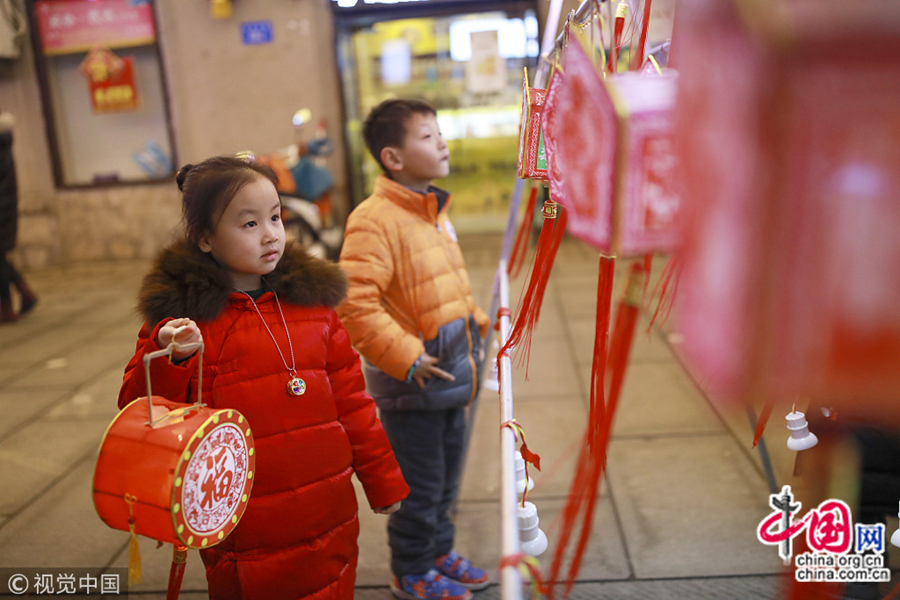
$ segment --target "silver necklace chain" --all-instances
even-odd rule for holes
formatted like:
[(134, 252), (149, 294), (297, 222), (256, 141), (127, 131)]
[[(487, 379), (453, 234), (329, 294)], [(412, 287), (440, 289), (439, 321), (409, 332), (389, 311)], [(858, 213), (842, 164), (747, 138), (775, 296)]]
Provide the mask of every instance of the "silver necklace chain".
[(290, 334), (276, 292), (273, 291), (276, 303), (288, 340), (291, 357), (291, 364), (290, 368), (271, 330), (262, 315), (256, 303), (250, 294), (240, 289), (234, 288), (237, 291), (244, 294), (250, 299), (251, 303), (262, 321), (264, 326), (273, 342), (285, 367), (292, 377), (296, 377), (296, 365), (292, 345)]

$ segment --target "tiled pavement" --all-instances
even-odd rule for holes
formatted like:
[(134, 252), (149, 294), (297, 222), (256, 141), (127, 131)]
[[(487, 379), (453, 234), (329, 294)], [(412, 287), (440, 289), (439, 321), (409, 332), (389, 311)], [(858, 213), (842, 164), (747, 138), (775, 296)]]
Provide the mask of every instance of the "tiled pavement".
[[(756, 541), (756, 525), (769, 513), (767, 488), (757, 452), (749, 450), (752, 433), (746, 415), (721, 410), (702, 393), (677, 359), (677, 336), (657, 329), (647, 334), (645, 317), (636, 339), (610, 447), (608, 473), (595, 513), (593, 534), (571, 598), (781, 598), (780, 562), (775, 550)], [(119, 262), (50, 269), (28, 274), (41, 299), (33, 313), (0, 331), (0, 568), (121, 567), (126, 564), (128, 535), (105, 527), (94, 512), (90, 491), (96, 448), (116, 410), (115, 402), (124, 366), (132, 353), (139, 323), (134, 310), (135, 294), (147, 262)], [(537, 485), (528, 498), (537, 505), (542, 526), (552, 541), (542, 565), (549, 565), (559, 515), (565, 500), (587, 414), (597, 274), (597, 254), (574, 240), (565, 240), (557, 260), (534, 339), (528, 382), (522, 368), (514, 373), (515, 416), (527, 431), (529, 447), (541, 454), (543, 472), (533, 474)], [(478, 403), (457, 514), (458, 550), (490, 570), (496, 580), (499, 557), (499, 414), (496, 394), (485, 392)], [(357, 599), (390, 599), (385, 518), (362, 509)], [(461, 238), (476, 298), (487, 307), (500, 245), (500, 235)], [(156, 549), (153, 541), (141, 539), (144, 581), (131, 591), (142, 598), (164, 598), (171, 548)], [(784, 447), (783, 413), (773, 415), (767, 438), (779, 484), (788, 483), (792, 457)], [(191, 551), (183, 584), (182, 598), (205, 598), (206, 584), (199, 555)], [(498, 586), (475, 595), (481, 600), (500, 597)], [(619, 265), (615, 298), (619, 296), (626, 269)], [(517, 301), (522, 279), (511, 284), (512, 301)], [(665, 260), (656, 259), (654, 273), (661, 272)]]

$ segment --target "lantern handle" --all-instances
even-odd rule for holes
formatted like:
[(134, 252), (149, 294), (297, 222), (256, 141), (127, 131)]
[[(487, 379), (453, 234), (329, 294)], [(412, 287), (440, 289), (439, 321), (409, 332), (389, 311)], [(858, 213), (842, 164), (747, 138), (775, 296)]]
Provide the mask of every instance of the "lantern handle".
[[(167, 418), (167, 414), (154, 421), (152, 413), (152, 397), (150, 367), (150, 363), (153, 359), (164, 356), (171, 356), (174, 351), (199, 349), (198, 366), (198, 383), (197, 402), (192, 405), (188, 410), (194, 410), (205, 406), (202, 402), (202, 383), (203, 359), (204, 345), (202, 341), (192, 343), (180, 344), (172, 340), (165, 348), (149, 353), (145, 354), (143, 358), (145, 371), (145, 376), (147, 387), (148, 421), (148, 426), (153, 427), (163, 420)], [(177, 335), (178, 329), (174, 334)]]

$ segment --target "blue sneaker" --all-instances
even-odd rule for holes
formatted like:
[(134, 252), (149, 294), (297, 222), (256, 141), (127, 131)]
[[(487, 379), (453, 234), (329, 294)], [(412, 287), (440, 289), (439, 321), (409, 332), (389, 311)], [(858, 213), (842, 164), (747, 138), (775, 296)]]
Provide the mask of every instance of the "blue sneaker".
[(470, 590), (481, 590), (486, 588), (490, 583), (490, 577), (486, 572), (473, 566), (469, 560), (462, 557), (453, 550), (450, 553), (438, 558), (436, 561), (438, 571), (453, 581)]
[(470, 600), (473, 596), (467, 589), (443, 576), (433, 569), (422, 575), (409, 575), (401, 577), (398, 582), (397, 577), (393, 577), (390, 588), (393, 595), (397, 598), (405, 600)]

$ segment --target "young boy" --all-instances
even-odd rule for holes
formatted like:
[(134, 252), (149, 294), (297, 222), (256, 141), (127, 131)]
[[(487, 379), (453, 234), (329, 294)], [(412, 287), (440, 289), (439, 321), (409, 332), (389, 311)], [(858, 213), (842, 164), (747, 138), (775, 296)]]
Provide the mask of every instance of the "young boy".
[(365, 121), (363, 135), (371, 153), (385, 171), (376, 181), (373, 194), (356, 208), (348, 219), (340, 261), (349, 278), (348, 298), (337, 309), (355, 347), (365, 359), (363, 367), (369, 392), (381, 410), (382, 423), (411, 492), (387, 523), (392, 557), (392, 594), (401, 599), (465, 600), (489, 584), (489, 576), (453, 551), (454, 529), (448, 512), (456, 497), (465, 430), (465, 410), (478, 390), (477, 364), (489, 322), (486, 314), (475, 304), (457, 237), (447, 215), (450, 194), (430, 184), (449, 173), (449, 152), (439, 130), (433, 107), (415, 100), (389, 100), (376, 107)]

